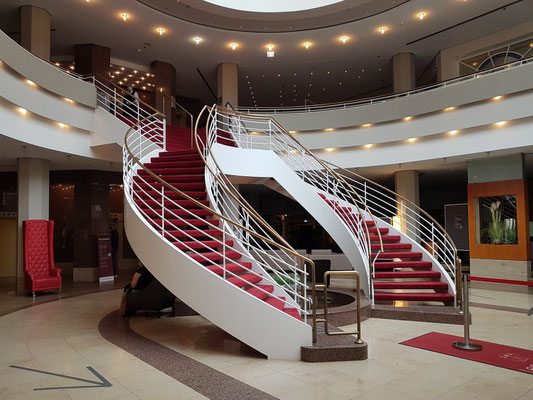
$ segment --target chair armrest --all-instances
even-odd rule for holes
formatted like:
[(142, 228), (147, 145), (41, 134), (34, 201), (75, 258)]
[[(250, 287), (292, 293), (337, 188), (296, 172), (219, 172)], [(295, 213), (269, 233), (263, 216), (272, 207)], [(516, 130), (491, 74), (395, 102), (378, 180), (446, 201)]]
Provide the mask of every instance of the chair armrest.
[(62, 270), (59, 268), (54, 267), (54, 269), (52, 271), (52, 276), (60, 277), (60, 275)]

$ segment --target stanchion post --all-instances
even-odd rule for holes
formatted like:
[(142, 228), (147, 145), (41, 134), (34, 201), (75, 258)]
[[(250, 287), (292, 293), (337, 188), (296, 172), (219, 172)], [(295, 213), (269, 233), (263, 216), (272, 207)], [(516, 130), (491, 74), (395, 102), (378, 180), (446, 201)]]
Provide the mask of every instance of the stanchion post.
[(453, 343), (453, 347), (463, 350), (468, 351), (478, 351), (482, 350), (482, 345), (470, 342), (469, 319), (469, 308), (468, 285), (468, 278), (467, 274), (463, 274), (463, 300), (462, 298), (463, 306), (464, 330), (464, 341), (458, 341)]

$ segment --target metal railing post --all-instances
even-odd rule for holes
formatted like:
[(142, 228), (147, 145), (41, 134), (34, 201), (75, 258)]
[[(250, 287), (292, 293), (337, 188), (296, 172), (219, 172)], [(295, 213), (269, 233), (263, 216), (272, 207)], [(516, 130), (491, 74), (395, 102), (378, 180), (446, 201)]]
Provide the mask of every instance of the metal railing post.
[(468, 278), (467, 274), (463, 274), (463, 297), (464, 309), (463, 313), (464, 325), (464, 341), (458, 341), (453, 343), (453, 347), (463, 350), (468, 351), (478, 351), (482, 350), (482, 345), (475, 343), (470, 342), (469, 315), (469, 309), (468, 286)]

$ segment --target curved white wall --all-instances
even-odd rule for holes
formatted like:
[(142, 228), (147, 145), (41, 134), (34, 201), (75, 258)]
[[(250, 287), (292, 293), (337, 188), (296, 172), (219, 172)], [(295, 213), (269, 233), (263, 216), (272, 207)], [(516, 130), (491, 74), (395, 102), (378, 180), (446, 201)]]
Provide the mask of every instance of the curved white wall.
[[(326, 148), (335, 148), (330, 152), (322, 152), (323, 157), (344, 167), (375, 166), (426, 160), (444, 157), (462, 156), (489, 151), (517, 149), (533, 145), (533, 137), (528, 138), (527, 132), (533, 132), (533, 63), (482, 76), (466, 81), (389, 101), (356, 107), (303, 113), (285, 113), (274, 116), (287, 130), (299, 132), (294, 136), (310, 150), (320, 151)], [(509, 121), (500, 127), (494, 124), (501, 121)], [(413, 144), (407, 141), (411, 138), (419, 138)], [(453, 137), (448, 132), (458, 130)], [(452, 110), (445, 111), (449, 107), (456, 107)], [(497, 100), (493, 98), (497, 96), (503, 96)], [(404, 117), (414, 117), (408, 121)], [(363, 124), (372, 124), (366, 128)], [(373, 144), (367, 149), (366, 144)]]

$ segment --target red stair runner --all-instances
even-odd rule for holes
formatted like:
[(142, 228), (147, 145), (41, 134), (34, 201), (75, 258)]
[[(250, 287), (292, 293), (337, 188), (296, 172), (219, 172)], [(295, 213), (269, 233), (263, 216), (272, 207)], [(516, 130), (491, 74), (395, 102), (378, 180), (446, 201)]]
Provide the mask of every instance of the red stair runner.
[[(141, 210), (148, 222), (161, 234), (163, 229), (161, 215), (165, 216), (164, 236), (179, 249), (186, 251), (193, 249), (201, 252), (187, 254), (190, 258), (203, 264), (212, 272), (223, 277), (224, 273), (221, 232), (213, 228), (219, 226), (219, 221), (213, 218), (212, 213), (177, 192), (165, 187), (164, 211), (161, 207), (161, 183), (142, 168), (134, 178), (134, 201)], [(145, 165), (151, 172), (205, 206), (209, 205), (205, 188), (205, 167), (200, 155), (196, 149), (190, 150), (190, 128), (167, 126), (167, 151), (162, 152)], [(263, 300), (300, 321), (300, 314), (296, 308), (288, 306), (282, 301), (268, 295), (274, 292), (274, 285), (256, 285), (264, 279), (255, 273), (251, 273), (252, 263), (239, 261), (243, 255), (236, 251), (226, 251), (226, 259), (225, 268), (227, 281), (243, 289), (253, 296)], [(221, 144), (234, 145), (233, 140), (229, 138), (218, 139)], [(233, 247), (233, 240), (225, 240), (226, 246)], [(205, 139), (205, 130), (199, 133)], [(220, 266), (211, 264), (220, 261)], [(190, 218), (182, 220), (176, 217)], [(229, 258), (236, 262), (228, 262)]]

